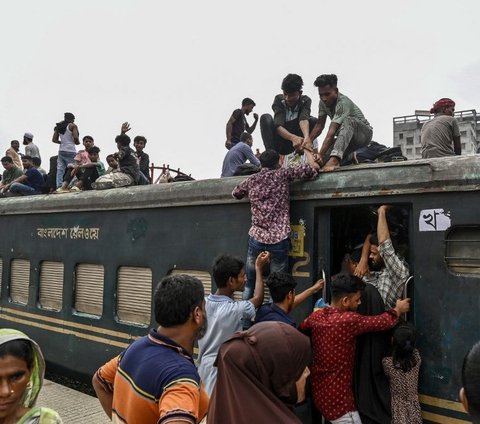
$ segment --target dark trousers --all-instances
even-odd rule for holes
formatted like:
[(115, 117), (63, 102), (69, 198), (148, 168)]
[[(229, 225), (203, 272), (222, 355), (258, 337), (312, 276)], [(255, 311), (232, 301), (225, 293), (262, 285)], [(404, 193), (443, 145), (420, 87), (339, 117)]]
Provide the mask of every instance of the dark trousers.
[[(276, 151), (281, 155), (285, 155), (293, 152), (294, 150), (292, 142), (281, 137), (277, 132), (277, 130), (274, 125), (273, 117), (269, 114), (263, 114), (260, 118), (260, 125), (261, 133), (265, 149), (272, 149)], [(304, 137), (300, 127), (298, 118), (296, 119), (285, 123), (284, 128), (291, 133), (301, 137)], [(309, 127), (310, 131), (317, 122), (317, 118), (313, 117), (309, 117)]]

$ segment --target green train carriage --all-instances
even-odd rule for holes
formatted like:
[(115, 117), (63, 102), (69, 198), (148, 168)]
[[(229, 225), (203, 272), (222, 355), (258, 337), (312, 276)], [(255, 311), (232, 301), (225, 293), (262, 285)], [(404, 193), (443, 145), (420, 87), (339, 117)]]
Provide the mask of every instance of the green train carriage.
[[(250, 212), (248, 201), (237, 201), (230, 196), (232, 190), (242, 177), (69, 194), (1, 199), (0, 204), (0, 284), (0, 325), (25, 331), (42, 345), (50, 370), (87, 381), (98, 367), (127, 346), (134, 339), (145, 334), (154, 323), (151, 300), (154, 287), (163, 276), (172, 272), (189, 272), (203, 280), (207, 293), (211, 288), (209, 269), (214, 256), (225, 252), (246, 257)], [(422, 358), (420, 393), (425, 422), (467, 423), (468, 419), (458, 401), (461, 365), (464, 354), (480, 337), (478, 329), (479, 319), (478, 284), (480, 280), (480, 219), (476, 211), (480, 206), (478, 161), (475, 156), (346, 167), (309, 182), (293, 183), (291, 191), (291, 213), (292, 235), (291, 269), (302, 291), (324, 272), (328, 280), (338, 269), (344, 246), (353, 232), (366, 233), (372, 221), (372, 209), (386, 203), (398, 206), (406, 215), (410, 272), (413, 278), (408, 289), (414, 305), (409, 316), (418, 329), (418, 345)], [(293, 312), (297, 323), (312, 311), (313, 298)]]

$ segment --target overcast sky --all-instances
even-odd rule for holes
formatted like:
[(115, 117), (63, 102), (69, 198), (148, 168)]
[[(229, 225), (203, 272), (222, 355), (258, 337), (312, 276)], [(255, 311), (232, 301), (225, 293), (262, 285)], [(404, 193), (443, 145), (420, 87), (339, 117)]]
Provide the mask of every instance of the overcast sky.
[[(56, 154), (59, 147), (51, 142), (54, 124), (62, 119), (65, 111), (74, 112), (81, 136), (92, 134), (103, 158), (116, 150), (114, 140), (124, 120), (132, 125), (131, 137), (144, 134), (148, 141), (146, 150), (154, 164), (167, 163), (199, 179), (219, 176), (224, 155), (225, 123), (244, 97), (252, 97), (257, 103), (254, 113), (270, 113), (273, 99), (286, 73), (299, 73), (305, 81), (304, 92), (313, 99), (313, 115), (318, 112), (318, 95), (313, 86), (314, 78), (323, 73), (337, 73), (339, 80), (339, 89), (359, 106), (374, 128), (374, 140), (392, 146), (392, 117), (413, 114), (415, 109), (428, 109), (437, 98), (452, 97), (457, 103), (456, 110), (480, 108), (480, 59), (478, 46), (480, 30), (480, 2), (476, 0), (456, 1), (342, 1), (208, 1), (90, 0), (74, 1), (2, 0), (0, 87), (0, 151), (4, 153), (12, 139), (22, 140), (23, 132), (32, 132), (48, 169), (48, 157)], [(259, 127), (254, 133), (254, 148), (263, 148)]]

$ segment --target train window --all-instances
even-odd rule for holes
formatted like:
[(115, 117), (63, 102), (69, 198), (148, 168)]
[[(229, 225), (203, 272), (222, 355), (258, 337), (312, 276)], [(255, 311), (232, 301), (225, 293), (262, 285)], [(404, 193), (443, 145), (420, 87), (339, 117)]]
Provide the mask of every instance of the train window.
[(121, 266), (118, 271), (117, 302), (117, 315), (120, 321), (124, 322), (148, 325), (151, 320), (152, 286), (152, 272), (150, 268), (140, 267), (133, 267)]
[(448, 268), (455, 273), (480, 276), (480, 227), (476, 226), (458, 226), (450, 229), (446, 234), (446, 249), (445, 258)]
[(40, 276), (39, 299), (39, 305), (43, 308), (59, 311), (62, 309), (63, 290), (64, 272), (64, 265), (62, 262), (44, 261), (40, 265)]
[(30, 270), (30, 261), (25, 259), (13, 259), (11, 263), (11, 272), (10, 295), (12, 302), (18, 303), (24, 305), (28, 303), (29, 288)]
[(104, 272), (104, 268), (103, 265), (97, 264), (77, 264), (75, 272), (75, 310), (78, 312), (97, 316), (101, 316), (103, 311)]
[(179, 269), (175, 268), (177, 269), (172, 270), (170, 274), (171, 275), (181, 274), (185, 274), (198, 278), (202, 283), (204, 288), (205, 294), (206, 295), (208, 295), (212, 293), (212, 280), (211, 275), (207, 272), (203, 271), (187, 270)]
[[(270, 302), (270, 293), (268, 288), (266, 284), (264, 284), (264, 303), (266, 303)], [(242, 300), (242, 298), (243, 292), (239, 291), (235, 292), (234, 293), (234, 297), (233, 295), (234, 300), (238, 301)]]

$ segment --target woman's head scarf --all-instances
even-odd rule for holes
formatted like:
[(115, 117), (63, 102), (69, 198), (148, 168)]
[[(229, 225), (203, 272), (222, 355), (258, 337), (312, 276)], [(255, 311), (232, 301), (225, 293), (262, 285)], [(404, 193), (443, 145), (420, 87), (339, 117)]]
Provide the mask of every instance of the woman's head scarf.
[(24, 393), (22, 401), (23, 406), (29, 408), (33, 407), (36, 401), (43, 383), (45, 368), (45, 363), (43, 355), (38, 344), (23, 333), (17, 330), (4, 328), (0, 330), (0, 345), (16, 340), (26, 340), (31, 344), (33, 352), (33, 361), (32, 363), (30, 380)]
[(292, 410), (297, 401), (296, 382), (300, 377), (308, 363), (310, 356), (310, 340), (290, 325), (279, 322), (262, 322), (253, 326), (247, 331), (237, 333), (220, 347), (216, 364), (218, 368), (217, 381), (211, 398), (206, 420), (211, 424), (227, 423), (232, 424), (246, 424), (275, 422), (282, 423), (301, 423)]

